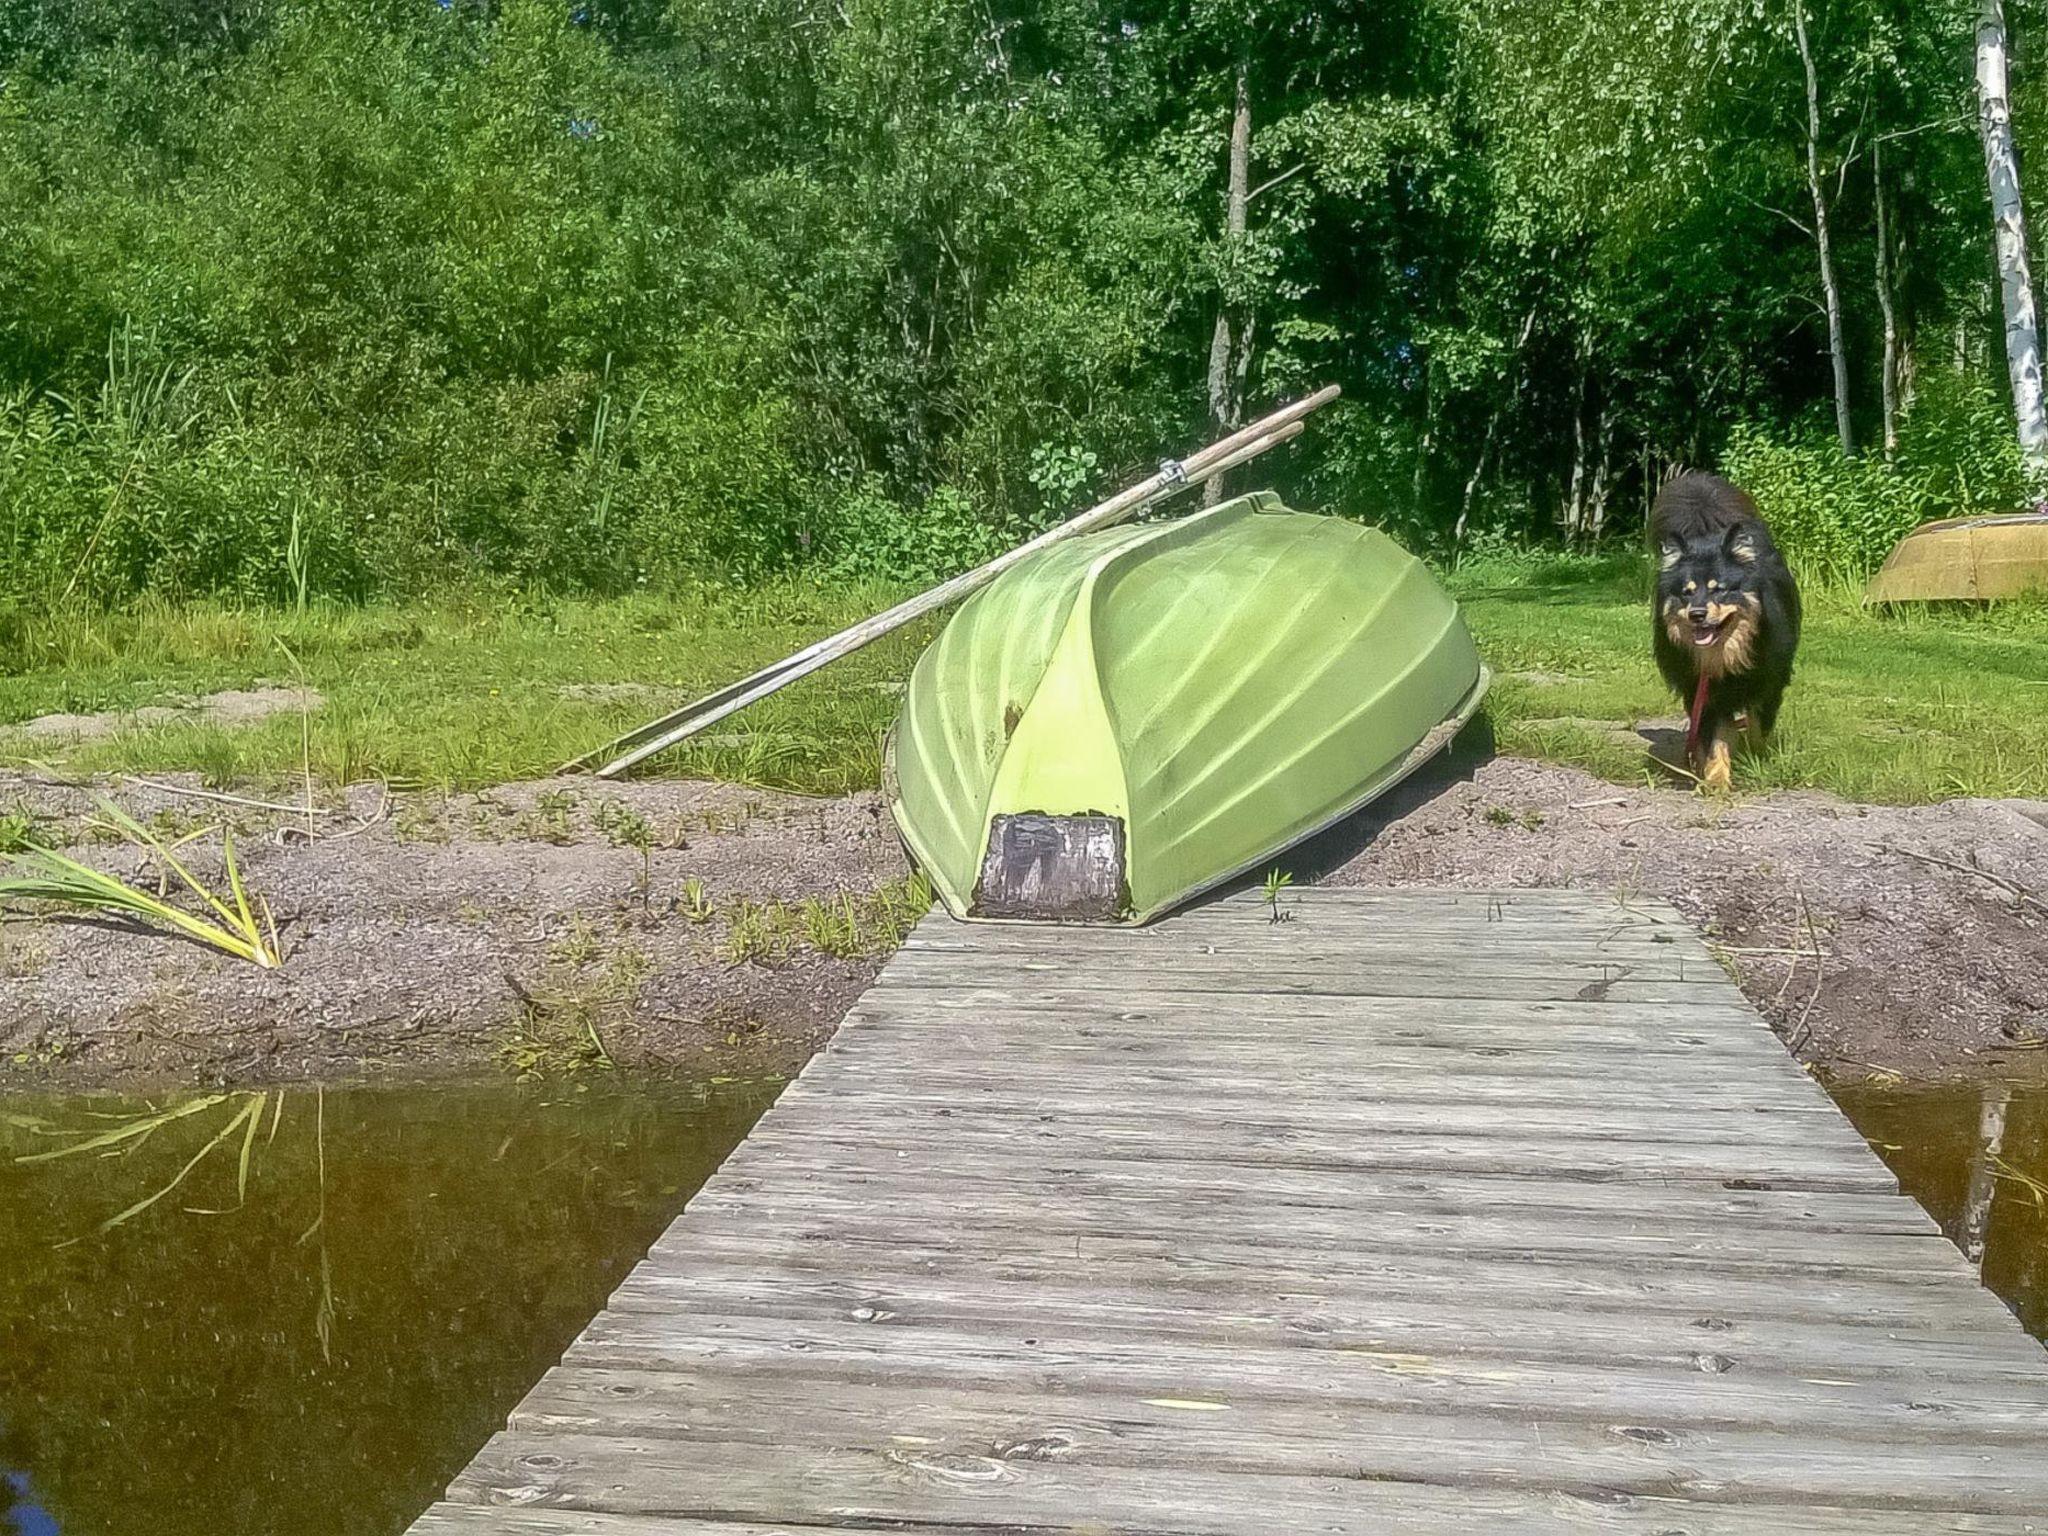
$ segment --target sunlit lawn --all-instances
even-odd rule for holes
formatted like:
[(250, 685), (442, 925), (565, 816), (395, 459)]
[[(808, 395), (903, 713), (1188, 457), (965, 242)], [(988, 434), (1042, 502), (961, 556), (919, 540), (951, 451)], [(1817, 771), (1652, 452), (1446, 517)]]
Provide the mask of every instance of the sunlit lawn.
[[(238, 727), (186, 723), (134, 729), (63, 752), (68, 770), (197, 770), (214, 782), (257, 782), (311, 771), (322, 780), (473, 786), (544, 774), (616, 733), (881, 608), (900, 593), (888, 588), (781, 583), (750, 591), (713, 587), (674, 596), (546, 601), (460, 592), (431, 602), (292, 613), (212, 604), (17, 618), (1, 638), (0, 721), (128, 708), (265, 682), (309, 684), (327, 697), (323, 709)], [(1811, 786), (1870, 801), (1922, 801), (1964, 795), (2048, 795), (2048, 605), (1891, 616), (1866, 614), (1848, 594), (1816, 592), (1776, 751), (1739, 769), (1738, 787)], [(1500, 751), (1567, 760), (1626, 783), (1645, 774), (1644, 750), (1615, 727), (1679, 712), (1650, 665), (1644, 571), (1640, 560), (1551, 558), (1469, 566), (1449, 577), (1498, 679), (1488, 705)], [(897, 706), (898, 686), (937, 624), (928, 620), (711, 729), (704, 743), (650, 763), (649, 770), (830, 793), (877, 783), (880, 735)], [(644, 691), (593, 698), (579, 689), (625, 683)], [(3, 742), (0, 757), (54, 751)]]
[[(1851, 592), (1809, 591), (1799, 660), (1773, 751), (1738, 765), (1737, 788), (1812, 787), (1871, 802), (1920, 802), (1962, 795), (2048, 797), (2048, 604), (1885, 613), (1866, 611)], [(1634, 558), (1556, 560), (1467, 568), (1450, 579), (1497, 678), (1489, 705), (1500, 751), (1572, 761), (1618, 781), (1640, 778), (1646, 767), (1643, 749), (1595, 722), (1634, 723), (1683, 713), (1683, 704), (1665, 689), (1651, 661), (1646, 566)]]

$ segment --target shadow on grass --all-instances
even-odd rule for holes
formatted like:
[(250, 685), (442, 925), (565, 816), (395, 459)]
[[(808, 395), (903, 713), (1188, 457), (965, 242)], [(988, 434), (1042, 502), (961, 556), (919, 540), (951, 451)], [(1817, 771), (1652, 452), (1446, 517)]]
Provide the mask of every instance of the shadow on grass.
[(1555, 559), (1510, 565), (1478, 564), (1453, 577), (1454, 590), (1460, 599), (1561, 606), (1595, 603), (1647, 601), (1650, 584), (1646, 559), (1634, 553)]

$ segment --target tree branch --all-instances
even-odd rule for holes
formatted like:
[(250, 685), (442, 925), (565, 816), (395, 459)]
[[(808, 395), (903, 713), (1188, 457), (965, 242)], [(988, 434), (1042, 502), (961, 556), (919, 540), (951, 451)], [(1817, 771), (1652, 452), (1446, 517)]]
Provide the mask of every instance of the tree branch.
[(1245, 199), (1247, 203), (1258, 198), (1261, 194), (1286, 182), (1307, 168), (1307, 161), (1295, 165), (1288, 170), (1268, 180), (1249, 192)]
[(1783, 219), (1809, 238), (1813, 238), (1813, 230), (1811, 226), (1788, 211), (1773, 205), (1765, 203), (1737, 190), (1735, 196), (1761, 210)]

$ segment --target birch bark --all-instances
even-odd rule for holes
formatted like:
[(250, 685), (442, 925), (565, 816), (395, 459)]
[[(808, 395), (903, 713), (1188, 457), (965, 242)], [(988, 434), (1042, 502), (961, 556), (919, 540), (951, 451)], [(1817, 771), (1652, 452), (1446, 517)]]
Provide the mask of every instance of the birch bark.
[(2029, 268), (2019, 174), (2015, 154), (2008, 85), (2008, 45), (2002, 0), (1981, 0), (1975, 54), (1980, 126), (1993, 218), (1995, 254), (2003, 305), (2004, 339), (2019, 444), (2025, 458), (2034, 466), (2048, 465), (2048, 415), (2044, 415), (2038, 321)]
[(1809, 40), (1804, 0), (1794, 0), (1793, 17), (1795, 36), (1804, 72), (1807, 121), (1806, 148), (1806, 175), (1814, 213), (1814, 229), (1827, 324), (1837, 430), (1843, 453), (1853, 455), (1856, 451), (1853, 424), (1850, 412), (1849, 373), (1840, 287), (1834, 261), (1829, 203), (1820, 165), (1821, 120), (1818, 76)]

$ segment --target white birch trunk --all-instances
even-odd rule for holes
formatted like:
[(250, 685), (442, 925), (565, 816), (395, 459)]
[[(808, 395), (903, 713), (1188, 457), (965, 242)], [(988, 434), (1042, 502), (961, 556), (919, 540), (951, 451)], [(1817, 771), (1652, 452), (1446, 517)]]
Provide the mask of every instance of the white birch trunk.
[(1894, 299), (1889, 230), (1880, 145), (1872, 148), (1873, 193), (1876, 225), (1875, 282), (1883, 320), (1883, 349), (1881, 375), (1882, 422), (1884, 453), (1888, 461), (1895, 457), (1898, 444), (1898, 421), (1900, 409), (1900, 336)]
[(1818, 78), (1809, 41), (1804, 0), (1794, 0), (1793, 13), (1795, 36), (1804, 71), (1807, 119), (1806, 174), (1814, 215), (1814, 229), (1826, 315), (1838, 435), (1844, 454), (1853, 455), (1856, 450), (1850, 407), (1849, 373), (1840, 288), (1834, 262), (1829, 206), (1820, 164), (1821, 121)]
[(2048, 415), (2044, 415), (2039, 330), (2028, 259), (2019, 176), (2015, 153), (2008, 88), (2007, 35), (2002, 0), (1981, 0), (1975, 54), (1981, 131), (1993, 217), (1995, 253), (2003, 304), (2005, 346), (2019, 445), (2029, 464), (2048, 466)]

